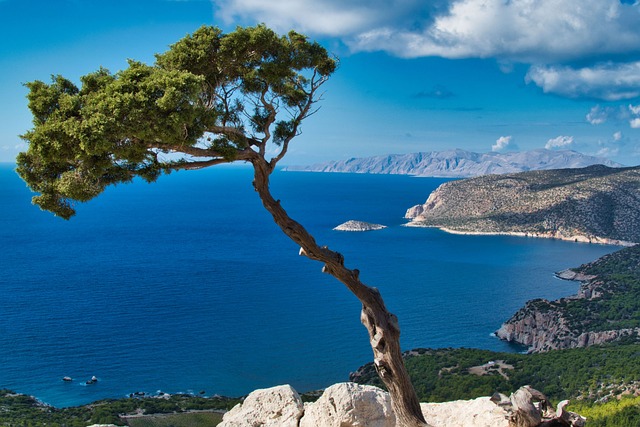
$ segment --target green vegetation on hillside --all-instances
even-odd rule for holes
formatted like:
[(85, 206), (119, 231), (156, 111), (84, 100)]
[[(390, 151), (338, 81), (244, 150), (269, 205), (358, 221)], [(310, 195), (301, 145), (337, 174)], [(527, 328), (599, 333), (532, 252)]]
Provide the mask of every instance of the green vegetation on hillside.
[[(564, 323), (572, 336), (577, 336), (582, 333), (640, 328), (640, 244), (608, 255), (574, 270), (585, 275), (597, 276), (581, 286), (582, 298), (564, 298), (556, 301), (536, 300), (529, 302), (514, 319), (529, 315), (533, 312), (543, 312), (554, 311), (558, 313), (558, 317), (566, 319)], [(626, 340), (632, 342), (638, 340), (636, 333), (626, 336)]]
[(222, 419), (222, 414), (209, 412), (186, 413), (166, 415), (147, 416), (127, 419), (127, 425), (130, 427), (212, 427), (218, 425)]
[[(207, 398), (189, 395), (173, 395), (165, 397), (152, 397), (102, 400), (89, 405), (59, 409), (42, 403), (30, 396), (14, 393), (9, 390), (0, 390), (0, 427), (37, 427), (41, 426), (56, 427), (83, 427), (95, 423), (124, 425), (120, 415), (140, 413), (151, 414), (164, 414), (183, 413), (196, 410), (216, 410), (227, 411), (241, 400), (222, 397)], [(146, 422), (148, 426), (152, 420), (140, 420), (138, 424)], [(160, 425), (158, 420), (154, 425)]]
[[(507, 353), (473, 349), (440, 349), (436, 350), (420, 349), (406, 353), (405, 361), (414, 385), (421, 401), (438, 402), (459, 399), (468, 399), (490, 395), (497, 391), (508, 395), (524, 385), (529, 385), (547, 395), (552, 401), (581, 398), (591, 401), (621, 395), (640, 386), (635, 383), (640, 377), (640, 344), (599, 346), (587, 348), (562, 350), (533, 354)], [(383, 387), (372, 364), (367, 364), (351, 375), (351, 381)]]
[(570, 410), (586, 417), (588, 427), (635, 427), (640, 426), (640, 396), (633, 397), (625, 396), (625, 397), (604, 402), (591, 403), (582, 401), (582, 402), (571, 403)]
[[(421, 401), (437, 402), (461, 399), (468, 399), (491, 395), (497, 391), (508, 395), (525, 384), (543, 392), (554, 403), (571, 398), (570, 410), (587, 417), (587, 427), (623, 427), (640, 426), (640, 397), (631, 397), (640, 392), (640, 344), (628, 344), (552, 351), (534, 354), (514, 354), (472, 349), (413, 350), (405, 354), (405, 361), (414, 385)], [(372, 364), (366, 364), (350, 377), (352, 381), (383, 387)]]

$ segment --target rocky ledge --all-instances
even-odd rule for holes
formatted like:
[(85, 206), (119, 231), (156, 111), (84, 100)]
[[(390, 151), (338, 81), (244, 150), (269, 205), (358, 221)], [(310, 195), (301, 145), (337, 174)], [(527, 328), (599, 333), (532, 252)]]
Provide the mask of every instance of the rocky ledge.
[[(287, 385), (254, 391), (241, 403), (225, 414), (222, 422), (218, 427), (314, 427), (319, 426), (334, 427), (354, 427), (358, 426), (379, 427), (395, 427), (396, 423), (389, 394), (377, 387), (352, 383), (340, 383), (327, 388), (317, 401), (312, 403), (303, 403), (297, 392), (291, 386)], [(546, 397), (530, 387), (524, 386), (509, 397), (499, 394), (489, 397), (440, 403), (421, 403), (421, 409), (429, 426), (436, 427), (506, 427), (516, 425), (522, 427), (535, 427), (547, 422), (561, 422), (553, 425), (584, 426), (584, 419), (578, 415), (564, 410), (568, 400), (560, 403), (556, 412), (552, 409), (544, 412), (533, 406), (533, 402), (546, 402)]]
[(380, 230), (386, 228), (385, 225), (369, 223), (367, 222), (352, 220), (346, 222), (332, 229), (334, 230), (341, 231), (345, 231), (358, 232), (367, 231)]

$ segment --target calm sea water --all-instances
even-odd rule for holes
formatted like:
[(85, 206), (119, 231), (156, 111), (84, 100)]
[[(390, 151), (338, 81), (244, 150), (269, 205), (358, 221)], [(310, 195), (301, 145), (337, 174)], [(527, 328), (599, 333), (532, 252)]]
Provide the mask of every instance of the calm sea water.
[[(251, 187), (251, 170), (239, 166), (172, 174), (151, 185), (141, 182), (112, 188), (96, 200), (78, 207), (78, 215), (67, 222), (30, 205), (30, 191), (7, 164), (0, 166), (0, 387), (31, 394), (55, 406), (71, 406), (138, 391), (193, 392), (239, 396), (256, 388), (288, 383), (303, 392), (348, 379), (349, 372), (372, 359), (366, 331), (359, 322), (359, 303), (342, 285), (320, 272), (321, 265), (297, 255), (298, 248), (275, 227)], [(380, 289), (388, 307), (400, 320), (403, 347), (471, 347), (505, 351), (518, 351), (490, 334), (529, 298), (555, 298), (576, 292), (578, 284), (554, 279), (553, 272), (582, 264), (618, 248), (612, 247), (519, 237), (450, 235), (438, 230), (402, 227), (405, 209), (423, 201), (444, 180), (396, 176), (276, 172), (271, 190), (293, 217), (305, 225), (319, 242), (343, 253), (348, 267), (360, 269), (362, 281)], [(330, 229), (350, 218), (384, 224), (388, 229), (366, 233), (335, 232)], [(82, 384), (94, 374), (100, 380), (95, 385)], [(63, 383), (62, 376), (72, 376), (75, 382)]]

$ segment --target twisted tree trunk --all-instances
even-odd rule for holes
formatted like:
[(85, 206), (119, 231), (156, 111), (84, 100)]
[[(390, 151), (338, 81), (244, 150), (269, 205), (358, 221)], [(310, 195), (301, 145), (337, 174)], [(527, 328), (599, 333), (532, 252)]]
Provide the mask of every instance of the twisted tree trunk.
[(287, 213), (280, 205), (280, 201), (273, 198), (269, 189), (269, 177), (274, 168), (261, 157), (257, 156), (251, 160), (254, 167), (254, 179), (253, 186), (258, 193), (264, 206), (271, 214), (275, 222), (289, 238), (301, 247), (300, 254), (324, 263), (323, 271), (333, 276), (345, 285), (362, 303), (361, 321), (367, 329), (374, 356), (374, 362), (377, 372), (389, 391), (394, 412), (396, 416), (397, 425), (405, 427), (421, 427), (428, 426), (421, 411), (418, 399), (403, 362), (399, 341), (400, 332), (397, 317), (387, 311), (383, 300), (378, 290), (367, 286), (359, 280), (359, 271), (347, 269), (344, 265), (344, 259), (342, 255), (325, 247), (320, 247), (303, 226), (289, 217)]

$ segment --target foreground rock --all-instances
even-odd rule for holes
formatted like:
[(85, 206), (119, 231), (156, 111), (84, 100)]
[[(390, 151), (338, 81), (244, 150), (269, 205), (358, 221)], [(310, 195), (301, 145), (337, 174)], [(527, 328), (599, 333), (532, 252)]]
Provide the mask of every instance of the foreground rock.
[(271, 388), (256, 390), (249, 394), (243, 403), (237, 405), (224, 415), (223, 422), (218, 426), (223, 427), (251, 427), (255, 426), (268, 427), (297, 427), (303, 415), (304, 411), (302, 400), (296, 391), (290, 385), (284, 385)]
[[(316, 402), (302, 405), (300, 397), (290, 386), (280, 386), (269, 389), (256, 390), (224, 416), (220, 427), (288, 426), (305, 427), (395, 427), (396, 423), (388, 393), (376, 387), (351, 383), (341, 383), (329, 387)], [(546, 422), (556, 422), (565, 426), (584, 426), (584, 419), (575, 414), (564, 411), (565, 400), (559, 407), (557, 412), (548, 408), (546, 398), (537, 391), (525, 386), (509, 397), (498, 395), (470, 400), (440, 403), (422, 403), (421, 408), (428, 424), (433, 427), (533, 427), (542, 426)]]
[(358, 232), (367, 231), (380, 230), (386, 228), (386, 225), (368, 223), (362, 221), (350, 220), (332, 229), (334, 230), (341, 231), (354, 231)]
[(319, 426), (334, 427), (357, 426), (386, 427), (395, 427), (395, 417), (392, 410), (389, 395), (382, 390), (376, 387), (351, 383), (341, 383), (328, 387), (317, 402), (305, 405), (304, 415), (301, 420), (300, 427), (315, 427)]

